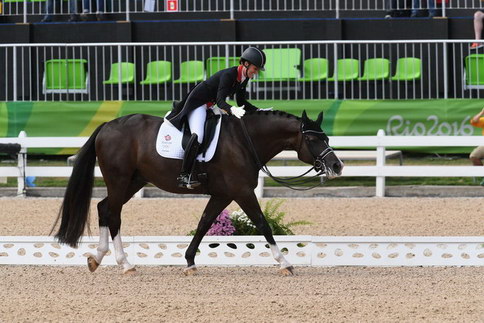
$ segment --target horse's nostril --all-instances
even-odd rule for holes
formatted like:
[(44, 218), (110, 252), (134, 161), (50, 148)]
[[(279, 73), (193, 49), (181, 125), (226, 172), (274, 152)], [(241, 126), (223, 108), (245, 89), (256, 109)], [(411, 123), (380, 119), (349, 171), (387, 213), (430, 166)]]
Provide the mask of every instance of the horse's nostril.
[(337, 174), (339, 174), (341, 171), (341, 165), (338, 163), (334, 163), (333, 166), (333, 171)]

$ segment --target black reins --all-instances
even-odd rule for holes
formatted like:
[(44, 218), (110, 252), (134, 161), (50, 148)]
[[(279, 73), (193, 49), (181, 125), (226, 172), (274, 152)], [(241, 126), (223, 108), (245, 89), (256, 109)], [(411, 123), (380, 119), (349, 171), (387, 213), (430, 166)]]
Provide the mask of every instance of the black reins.
[[(253, 156), (258, 167), (263, 172), (269, 177), (279, 184), (294, 190), (303, 191), (309, 190), (319, 186), (324, 183), (324, 180), (320, 180), (318, 183), (308, 187), (295, 187), (305, 185), (324, 174), (324, 167), (320, 168), (321, 170), (315, 175), (311, 177), (305, 177), (305, 175), (311, 172), (316, 167), (313, 166), (306, 172), (300, 175), (293, 177), (277, 177), (271, 174), (266, 164), (262, 164), (255, 149), (255, 148), (244, 122), (242, 118), (241, 120), (240, 118), (243, 131)], [(329, 146), (314, 160), (319, 163), (319, 157), (323, 158), (328, 154), (333, 151)], [(302, 132), (303, 136), (305, 134)]]

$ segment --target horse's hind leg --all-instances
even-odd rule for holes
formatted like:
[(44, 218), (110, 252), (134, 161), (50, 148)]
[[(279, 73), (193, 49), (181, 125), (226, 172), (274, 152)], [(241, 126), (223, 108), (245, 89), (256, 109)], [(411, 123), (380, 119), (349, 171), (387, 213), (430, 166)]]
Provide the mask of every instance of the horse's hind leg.
[(109, 250), (109, 230), (108, 226), (109, 220), (109, 213), (108, 208), (107, 197), (97, 204), (98, 211), (99, 223), (100, 236), (99, 237), (99, 243), (96, 255), (89, 254), (87, 259), (88, 267), (91, 272), (95, 271), (101, 263), (105, 255)]
[(147, 183), (138, 179), (131, 180), (132, 181), (127, 189), (127, 193), (121, 203), (117, 203), (118, 190), (109, 194), (107, 198), (98, 203), (98, 207), (100, 234), (100, 240), (96, 256), (92, 255), (88, 255), (88, 267), (91, 272), (95, 271), (101, 262), (103, 258), (109, 249), (109, 234), (110, 232), (113, 240), (115, 255), (118, 264), (122, 265), (125, 273), (135, 271), (135, 267), (129, 263), (124, 252), (120, 233), (121, 217), (121, 209), (123, 204), (130, 200), (133, 195)]
[(274, 258), (280, 265), (280, 273), (283, 275), (293, 275), (293, 267), (285, 258), (281, 252), (275, 241), (273, 237), (272, 231), (261, 209), (256, 197), (254, 193), (240, 198), (235, 200), (244, 211), (254, 224), (259, 231), (263, 234), (269, 244)]

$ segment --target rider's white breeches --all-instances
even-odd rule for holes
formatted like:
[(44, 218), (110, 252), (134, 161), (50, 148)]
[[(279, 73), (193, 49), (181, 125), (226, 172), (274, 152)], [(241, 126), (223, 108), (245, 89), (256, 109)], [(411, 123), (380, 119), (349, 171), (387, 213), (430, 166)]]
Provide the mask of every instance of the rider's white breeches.
[(204, 126), (207, 112), (206, 111), (207, 108), (206, 105), (202, 105), (191, 112), (188, 117), (188, 121), (190, 129), (192, 134), (195, 133), (198, 135), (198, 142), (201, 144), (204, 136)]

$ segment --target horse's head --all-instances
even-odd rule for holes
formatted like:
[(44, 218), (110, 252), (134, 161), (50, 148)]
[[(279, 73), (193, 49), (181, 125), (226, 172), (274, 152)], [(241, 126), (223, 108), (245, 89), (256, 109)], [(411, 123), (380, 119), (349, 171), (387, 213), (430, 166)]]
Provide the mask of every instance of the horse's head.
[(333, 150), (329, 145), (329, 139), (328, 137), (321, 128), (321, 126), (323, 119), (323, 112), (320, 113), (316, 121), (310, 120), (304, 110), (302, 114), (301, 131), (301, 143), (298, 152), (298, 158), (303, 161), (309, 164), (313, 164), (316, 171), (320, 171), (326, 174), (328, 178), (333, 178), (341, 175), (344, 165), (340, 159), (336, 155)]

